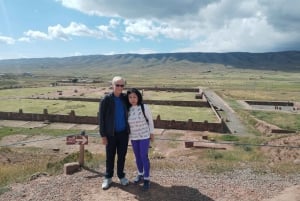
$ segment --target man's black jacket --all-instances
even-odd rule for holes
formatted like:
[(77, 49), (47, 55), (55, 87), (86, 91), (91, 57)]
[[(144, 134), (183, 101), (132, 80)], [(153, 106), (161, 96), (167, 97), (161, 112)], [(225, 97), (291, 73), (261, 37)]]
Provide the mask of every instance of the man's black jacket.
[[(114, 135), (114, 119), (115, 110), (114, 95), (115, 94), (111, 93), (107, 95), (106, 95), (100, 103), (99, 106), (99, 132), (101, 136), (102, 137), (106, 137), (112, 135)], [(126, 123), (126, 130), (128, 134), (129, 132), (128, 115), (127, 99), (126, 95), (122, 93), (120, 96), (121, 99), (124, 107)]]

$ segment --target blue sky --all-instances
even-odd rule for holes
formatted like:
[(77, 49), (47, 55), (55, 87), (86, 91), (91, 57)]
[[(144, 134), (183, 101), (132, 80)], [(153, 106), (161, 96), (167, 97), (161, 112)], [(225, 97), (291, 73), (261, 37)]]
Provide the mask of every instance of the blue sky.
[(294, 0), (153, 0), (12, 0), (0, 0), (0, 59), (27, 58), (54, 57), (64, 57), (80, 55), (139, 53), (137, 54), (180, 52), (268, 52), (291, 50), (300, 50), (300, 0)]

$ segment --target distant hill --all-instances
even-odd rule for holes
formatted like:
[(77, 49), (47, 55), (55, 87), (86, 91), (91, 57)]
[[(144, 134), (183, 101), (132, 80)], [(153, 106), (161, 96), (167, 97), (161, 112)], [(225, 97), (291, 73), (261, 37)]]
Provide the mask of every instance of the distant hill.
[(135, 68), (156, 67), (162, 67), (167, 66), (167, 68), (172, 68), (172, 66), (180, 66), (203, 64), (220, 64), (226, 67), (249, 69), (274, 70), (287, 71), (300, 71), (300, 51), (287, 51), (283, 52), (255, 53), (238, 52), (226, 53), (171, 53), (149, 54), (130, 54), (108, 55), (92, 55), (57, 58), (36, 58), (20, 59), (0, 60), (0, 73), (19, 72), (41, 72), (47, 70), (66, 69), (71, 70), (75, 70), (79, 68), (90, 69), (123, 68), (130, 66)]

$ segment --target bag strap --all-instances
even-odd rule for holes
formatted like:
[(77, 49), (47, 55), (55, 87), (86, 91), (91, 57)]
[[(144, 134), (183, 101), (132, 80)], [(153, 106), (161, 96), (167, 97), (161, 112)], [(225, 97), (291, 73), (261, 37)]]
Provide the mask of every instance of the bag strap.
[(149, 124), (149, 121), (145, 114), (145, 110), (144, 105), (142, 102), (141, 107), (142, 111), (147, 123)]

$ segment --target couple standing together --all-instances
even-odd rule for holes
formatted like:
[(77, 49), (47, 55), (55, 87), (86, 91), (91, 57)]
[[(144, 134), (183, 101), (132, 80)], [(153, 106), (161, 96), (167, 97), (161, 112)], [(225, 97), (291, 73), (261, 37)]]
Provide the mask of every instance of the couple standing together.
[(102, 144), (104, 144), (106, 148), (106, 168), (105, 177), (102, 184), (102, 189), (108, 189), (112, 182), (114, 170), (115, 157), (117, 153), (117, 175), (120, 181), (120, 184), (125, 186), (129, 184), (129, 180), (125, 176), (124, 169), (129, 139), (130, 139), (135, 157), (138, 173), (136, 177), (134, 178), (133, 183), (137, 184), (143, 181), (143, 189), (148, 191), (150, 182), (150, 162), (148, 156), (148, 151), (151, 139), (152, 141), (154, 136), (153, 137), (154, 126), (152, 116), (149, 107), (143, 104), (142, 96), (140, 92), (135, 88), (128, 90), (126, 95), (122, 92), (126, 82), (122, 77), (115, 76), (112, 81), (113, 92), (105, 96), (103, 100), (100, 103), (99, 112), (100, 116), (99, 121), (100, 134), (102, 139)]

